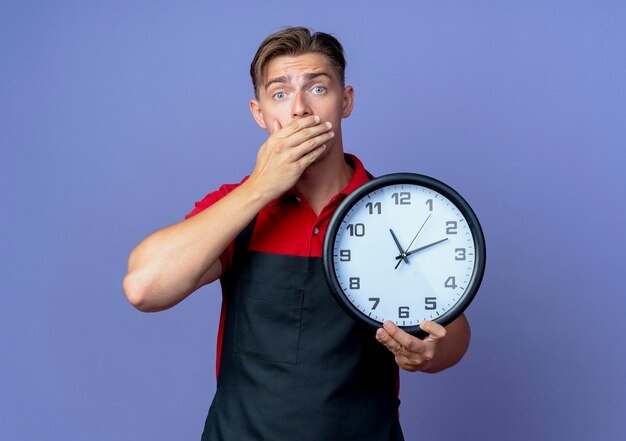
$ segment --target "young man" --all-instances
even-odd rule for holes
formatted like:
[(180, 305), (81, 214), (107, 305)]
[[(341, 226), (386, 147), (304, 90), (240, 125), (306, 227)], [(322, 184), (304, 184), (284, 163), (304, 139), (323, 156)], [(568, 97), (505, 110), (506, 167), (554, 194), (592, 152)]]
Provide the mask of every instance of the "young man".
[(407, 334), (390, 322), (374, 334), (351, 320), (336, 303), (326, 285), (321, 269), (322, 242), (330, 217), (346, 195), (370, 178), (358, 159), (343, 152), (341, 120), (352, 114), (354, 89), (344, 85), (345, 61), (342, 46), (334, 37), (302, 28), (289, 28), (268, 37), (259, 48), (250, 68), (256, 96), (249, 103), (255, 122), (270, 135), (260, 148), (253, 172), (238, 185), (225, 185), (198, 202), (185, 221), (159, 231), (146, 238), (131, 254), (124, 287), (128, 300), (141, 311), (150, 312), (168, 309), (205, 284), (221, 279), (224, 296), (218, 340), (218, 387), (206, 421), (202, 440), (403, 440), (398, 420), (398, 366), (409, 371), (437, 372), (459, 362), (469, 344), (469, 327), (464, 315), (445, 328), (431, 321), (420, 324), (430, 335), (422, 341)]

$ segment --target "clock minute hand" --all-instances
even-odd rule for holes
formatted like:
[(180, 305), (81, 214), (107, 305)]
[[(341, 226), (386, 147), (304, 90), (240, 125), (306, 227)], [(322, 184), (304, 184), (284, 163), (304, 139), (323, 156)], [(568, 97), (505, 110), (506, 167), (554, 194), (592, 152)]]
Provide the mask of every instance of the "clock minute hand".
[(396, 257), (396, 259), (401, 259), (413, 254), (431, 247), (448, 240), (448, 238), (443, 239), (426, 245), (407, 252), (406, 252), (404, 256), (402, 254)]

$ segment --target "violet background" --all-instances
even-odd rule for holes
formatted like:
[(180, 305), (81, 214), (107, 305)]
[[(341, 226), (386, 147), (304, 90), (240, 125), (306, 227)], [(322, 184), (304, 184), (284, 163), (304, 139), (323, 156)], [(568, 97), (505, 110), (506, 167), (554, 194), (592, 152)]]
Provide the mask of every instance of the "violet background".
[(358, 154), (375, 175), (409, 170), (437, 177), (459, 190), (478, 213), (487, 239), (488, 263), (482, 288), (467, 312), (474, 333), (470, 351), (459, 366), (437, 375), (402, 373), (401, 416), (406, 440), (618, 440), (626, 438), (625, 260), (626, 136), (626, 5), (619, 1), (472, 1), (359, 2), (61, 1), (3, 1), (0, 5), (0, 275), (0, 440), (198, 440), (215, 387), (215, 344), (220, 302), (219, 286), (205, 287), (172, 310), (155, 314), (139, 313), (127, 303), (121, 288), (128, 253), (145, 235), (183, 218), (195, 201), (224, 182), (236, 182), (253, 168), (256, 151), (267, 135), (254, 124), (246, 105), (252, 93), (248, 72), (250, 60), (262, 38), (286, 25), (303, 25), (334, 34), (344, 43), (348, 59), (347, 80), (356, 90), (355, 112), (343, 125), (346, 150)]

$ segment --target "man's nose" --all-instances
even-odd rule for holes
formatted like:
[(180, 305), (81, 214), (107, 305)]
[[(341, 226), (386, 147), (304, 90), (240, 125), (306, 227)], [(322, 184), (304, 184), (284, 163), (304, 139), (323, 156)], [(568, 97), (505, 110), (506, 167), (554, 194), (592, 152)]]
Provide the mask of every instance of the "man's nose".
[(295, 96), (292, 106), (292, 118), (299, 118), (308, 116), (312, 115), (312, 111), (308, 103), (307, 97), (302, 92), (298, 92)]

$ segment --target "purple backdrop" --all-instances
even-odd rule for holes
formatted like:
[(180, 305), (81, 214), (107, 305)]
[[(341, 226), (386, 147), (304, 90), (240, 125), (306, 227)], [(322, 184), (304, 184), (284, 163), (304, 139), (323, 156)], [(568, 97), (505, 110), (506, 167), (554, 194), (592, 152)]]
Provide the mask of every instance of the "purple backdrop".
[(456, 187), (474, 207), (486, 233), (489, 262), (483, 286), (467, 313), (474, 331), (470, 352), (459, 366), (438, 375), (402, 374), (401, 416), (407, 440), (560, 440), (625, 439), (626, 353), (624, 342), (626, 301), (622, 284), (625, 260), (626, 184), (624, 173), (626, 138), (626, 7), (620, 1), (424, 2), (374, 4), (328, 1), (309, 3), (162, 1), (8, 1), (0, 3), (0, 236), (2, 291), (0, 298), (0, 440), (198, 440), (215, 385), (215, 339), (220, 298), (218, 285), (204, 288), (173, 309), (156, 314), (141, 314), (127, 303), (120, 287), (130, 249), (149, 232), (180, 220), (197, 199), (224, 182), (235, 182), (252, 169), (257, 148), (266, 138), (250, 117), (247, 104), (252, 92), (247, 70), (256, 47), (266, 35), (286, 25), (300, 24), (336, 34), (345, 45), (348, 59), (347, 81), (356, 89), (356, 110), (344, 126), (346, 150), (358, 153), (375, 175), (408, 170), (434, 176)]

